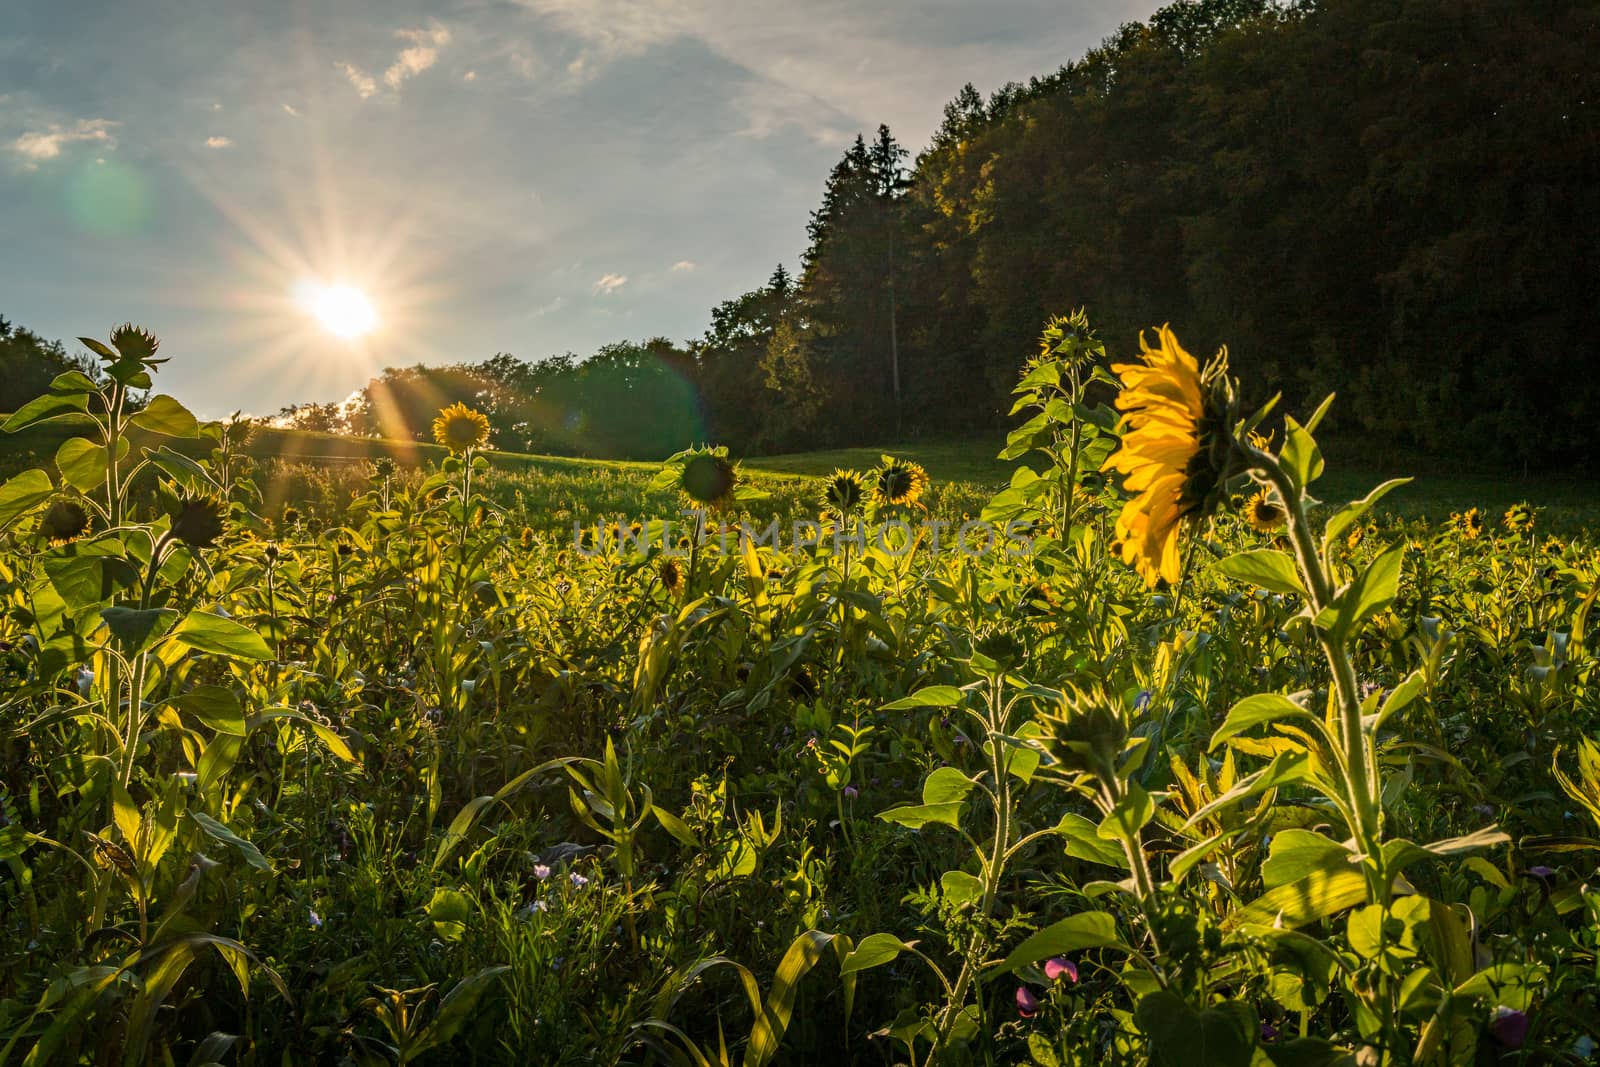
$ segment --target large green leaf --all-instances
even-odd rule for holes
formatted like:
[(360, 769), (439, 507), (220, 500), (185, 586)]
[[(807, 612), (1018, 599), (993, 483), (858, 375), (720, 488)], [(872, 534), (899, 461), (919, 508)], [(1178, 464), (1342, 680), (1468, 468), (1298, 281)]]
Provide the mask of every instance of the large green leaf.
[(961, 802), (977, 784), (963, 772), (953, 767), (942, 767), (934, 770), (923, 783), (922, 798), (925, 805)]
[(169, 608), (139, 609), (120, 606), (104, 608), (100, 613), (112, 635), (120, 642), (126, 655), (133, 655), (144, 650), (164, 635), (172, 620), (178, 616), (178, 612)]
[(87, 397), (79, 392), (64, 395), (46, 394), (38, 397), (19, 408), (0, 426), (0, 430), (12, 433), (49, 421), (62, 418), (87, 418)]
[(1398, 478), (1384, 482), (1358, 501), (1347, 503), (1328, 519), (1324, 528), (1323, 541), (1324, 551), (1353, 524), (1357, 522), (1380, 500), (1392, 490), (1411, 482), (1412, 478)]
[(1293, 559), (1286, 553), (1270, 549), (1256, 549), (1237, 553), (1218, 562), (1215, 567), (1223, 574), (1276, 593), (1304, 595), (1304, 589)]
[[(81, 491), (89, 492), (104, 485), (108, 466), (109, 450), (104, 446), (82, 437), (72, 437), (62, 443), (55, 454), (55, 464), (64, 481)], [(125, 456), (129, 449), (126, 440), (119, 440), (119, 456)]]
[(1366, 901), (1369, 893), (1365, 876), (1357, 867), (1339, 870), (1316, 870), (1302, 878), (1270, 890), (1246, 907), (1235, 912), (1224, 921), (1225, 927), (1232, 928), (1248, 925), (1279, 926), (1286, 928), (1300, 927)]
[(190, 438), (198, 435), (199, 429), (196, 417), (176, 399), (166, 394), (161, 394), (152, 398), (140, 412), (132, 417), (131, 424), (145, 431), (171, 437)]
[(1268, 858), (1261, 866), (1262, 881), (1269, 890), (1298, 881), (1315, 871), (1331, 872), (1352, 869), (1351, 862), (1355, 855), (1345, 845), (1314, 831), (1296, 828), (1290, 828), (1281, 831), (1272, 837)]
[(907, 710), (925, 707), (956, 707), (962, 702), (963, 692), (954, 686), (936, 685), (919, 690), (907, 696), (882, 706), (882, 711)]
[(1091, 948), (1123, 946), (1117, 934), (1115, 917), (1105, 912), (1084, 912), (1058, 921), (1034, 933), (1015, 948), (999, 965), (999, 973), (1008, 973), (1021, 967), (1055, 956)]
[(191, 715), (210, 728), (219, 732), (244, 736), (247, 732), (244, 711), (240, 701), (231, 690), (216, 685), (201, 685), (169, 701), (181, 711)]
[(1317, 615), (1316, 625), (1328, 631), (1335, 640), (1342, 640), (1366, 619), (1389, 606), (1396, 597), (1406, 542), (1400, 541), (1371, 561), (1358, 577), (1335, 598), (1335, 602)]
[(137, 569), (123, 557), (125, 547), (119, 539), (109, 537), (91, 541), (80, 541), (57, 547), (44, 557), (43, 568), (55, 590), (71, 609), (84, 608), (110, 599), (117, 589), (131, 587), (140, 579)]
[(1307, 710), (1289, 696), (1275, 693), (1263, 693), (1244, 698), (1232, 707), (1223, 723), (1212, 736), (1209, 748), (1213, 750), (1225, 741), (1260, 724), (1285, 718), (1300, 717), (1315, 719)]
[(186, 616), (172, 632), (171, 638), (196, 650), (227, 656), (264, 661), (272, 658), (272, 651), (258, 634), (234, 620), (210, 612), (196, 611)]
[(190, 810), (187, 814), (203, 831), (216, 840), (230, 847), (240, 854), (251, 866), (269, 874), (272, 870), (271, 865), (252, 843), (236, 834), (226, 826), (212, 817), (201, 812)]
[(963, 804), (959, 802), (901, 806), (881, 813), (877, 817), (888, 822), (906, 826), (913, 829), (919, 829), (933, 822), (959, 828), (959, 820)]
[(193, 459), (166, 446), (154, 450), (146, 449), (145, 454), (148, 461), (166, 474), (185, 491), (197, 495), (215, 495), (220, 493), (221, 488), (206, 468)]
[(3, 529), (16, 519), (49, 499), (56, 489), (45, 471), (36, 468), (27, 470), (0, 485), (0, 529)]
[(1055, 830), (1065, 838), (1065, 851), (1067, 855), (1080, 860), (1116, 867), (1126, 868), (1128, 861), (1124, 850), (1117, 844), (1100, 837), (1097, 825), (1084, 816), (1069, 812), (1063, 815)]
[(762, 1012), (754, 1025), (744, 1059), (744, 1067), (765, 1067), (774, 1057), (791, 1018), (799, 981), (815, 964), (833, 939), (832, 935), (809, 929), (793, 941), (778, 966)]
[(1232, 1001), (1197, 1011), (1174, 992), (1164, 989), (1148, 993), (1139, 1000), (1134, 1013), (1134, 1021), (1150, 1040), (1152, 1067), (1249, 1067), (1255, 1055), (1259, 1024), (1255, 1009), (1242, 1001)]
[(859, 972), (889, 963), (911, 947), (900, 939), (888, 933), (876, 933), (864, 938), (845, 958), (840, 967), (841, 975)]

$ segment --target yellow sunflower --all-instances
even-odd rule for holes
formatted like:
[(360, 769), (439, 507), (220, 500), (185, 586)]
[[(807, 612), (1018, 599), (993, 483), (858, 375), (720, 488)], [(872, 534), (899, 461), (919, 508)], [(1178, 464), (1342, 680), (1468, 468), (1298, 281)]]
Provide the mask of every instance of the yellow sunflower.
[(1526, 503), (1513, 504), (1504, 514), (1503, 521), (1508, 532), (1519, 533), (1529, 531), (1533, 528), (1535, 520), (1535, 514), (1532, 508)]
[(440, 410), (432, 425), (432, 434), (437, 443), (446, 447), (453, 453), (462, 453), (481, 446), (487, 441), (490, 430), (489, 420), (485, 414), (470, 408), (460, 401)]
[(666, 558), (661, 561), (658, 571), (659, 578), (664, 589), (671, 595), (677, 595), (684, 587), (684, 577), (683, 570), (673, 558)]
[(1484, 532), (1484, 522), (1480, 509), (1474, 507), (1457, 517), (1457, 526), (1464, 539), (1475, 540)]
[(1259, 490), (1244, 504), (1244, 517), (1252, 528), (1261, 533), (1269, 533), (1283, 525), (1287, 517), (1286, 511), (1278, 501), (1265, 490)]
[(1221, 409), (1227, 399), (1225, 357), (1221, 354), (1203, 371), (1166, 325), (1158, 330), (1159, 347), (1153, 349), (1141, 333), (1141, 363), (1113, 364), (1124, 386), (1115, 403), (1124, 414), (1125, 431), (1119, 450), (1108, 458), (1101, 470), (1122, 473), (1124, 490), (1135, 495), (1124, 507), (1115, 525), (1123, 562), (1133, 564), (1151, 588), (1160, 580), (1175, 584), (1181, 575), (1180, 534), (1184, 520), (1213, 506), (1224, 481), (1229, 454), (1214, 455), (1225, 416)]

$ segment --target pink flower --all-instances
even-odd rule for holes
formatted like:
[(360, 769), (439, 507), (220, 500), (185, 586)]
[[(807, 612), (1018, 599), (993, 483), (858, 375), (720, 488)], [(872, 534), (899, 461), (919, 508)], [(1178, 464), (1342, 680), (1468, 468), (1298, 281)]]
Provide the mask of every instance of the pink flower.
[(1040, 1002), (1036, 995), (1026, 986), (1018, 986), (1015, 998), (1019, 1015), (1024, 1018), (1029, 1018), (1035, 1015), (1040, 1007)]
[(1043, 970), (1046, 976), (1053, 982), (1059, 981), (1064, 978), (1069, 982), (1076, 983), (1079, 979), (1079, 972), (1076, 964), (1064, 957), (1055, 957), (1045, 962)]

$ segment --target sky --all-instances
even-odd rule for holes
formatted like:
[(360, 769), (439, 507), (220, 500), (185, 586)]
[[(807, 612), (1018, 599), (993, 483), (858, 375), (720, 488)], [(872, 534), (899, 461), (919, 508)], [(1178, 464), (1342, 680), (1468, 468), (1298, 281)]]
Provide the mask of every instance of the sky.
[[(982, 90), (1052, 71), (1155, 7), (1153, 0), (460, 0), (0, 0), (0, 315), (52, 338), (103, 336), (128, 319), (157, 332), (169, 357), (157, 383), (209, 418), (237, 409), (264, 416), (289, 403), (342, 399), (385, 365), (481, 360), (503, 350), (528, 360), (653, 335), (683, 340), (703, 334), (713, 305), (761, 285), (780, 261), (795, 270), (827, 172), (855, 136), (884, 122), (915, 155), (938, 125), (944, 106), (968, 80)], [(331, 333), (305, 298), (319, 286), (364, 294), (378, 327), (353, 339)]]

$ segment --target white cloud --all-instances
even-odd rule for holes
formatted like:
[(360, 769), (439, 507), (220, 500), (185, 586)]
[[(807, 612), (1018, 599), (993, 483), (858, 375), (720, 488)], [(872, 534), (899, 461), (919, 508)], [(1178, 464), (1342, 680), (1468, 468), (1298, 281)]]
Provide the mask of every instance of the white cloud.
[(282, 108), (285, 113), (291, 116), (298, 117), (300, 113), (295, 107), (287, 103), (283, 103)]
[(377, 91), (376, 81), (368, 74), (352, 64), (345, 62), (336, 65), (350, 83), (360, 97), (364, 99), (373, 96)]
[(401, 51), (384, 74), (384, 81), (392, 89), (398, 89), (404, 81), (434, 67), (438, 58), (438, 50), (450, 42), (451, 36), (449, 29), (436, 23), (427, 30), (396, 30), (396, 37), (413, 42), (412, 46)]
[(111, 131), (118, 123), (102, 119), (83, 119), (66, 126), (50, 122), (45, 129), (25, 131), (11, 145), (12, 150), (23, 158), (25, 167), (31, 169), (41, 162), (59, 157), (64, 146), (73, 143), (94, 142), (110, 147), (116, 147)]
[(680, 260), (672, 265), (670, 270), (675, 273), (685, 273), (694, 271), (697, 265), (693, 261), (685, 260)]
[(933, 131), (943, 105), (969, 80), (986, 91), (1010, 80), (1048, 72), (1079, 55), (1109, 27), (1149, 13), (1149, 0), (1010, 0), (1004, 20), (996, 21), (993, 10), (961, 0), (923, 0), (915, 4), (863, 4), (852, 0), (662, 0), (516, 0), (521, 5), (577, 39), (582, 51), (568, 71), (578, 78), (594, 78), (605, 65), (681, 40), (693, 41), (749, 74), (749, 81), (731, 101), (747, 118), (741, 134), (763, 137), (793, 124), (813, 139), (836, 142), (886, 121), (905, 144), (918, 145)]
[(475, 81), (477, 77), (477, 74), (475, 70), (468, 70), (463, 76), (463, 80), (469, 82)]
[(628, 280), (626, 276), (614, 273), (607, 273), (597, 280), (592, 287), (592, 292), (598, 295), (610, 295), (625, 285)]
[(205, 142), (208, 148), (219, 149), (231, 147), (234, 143), (228, 136), (209, 136)]

